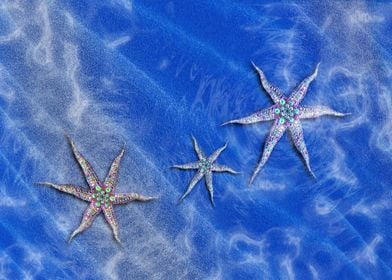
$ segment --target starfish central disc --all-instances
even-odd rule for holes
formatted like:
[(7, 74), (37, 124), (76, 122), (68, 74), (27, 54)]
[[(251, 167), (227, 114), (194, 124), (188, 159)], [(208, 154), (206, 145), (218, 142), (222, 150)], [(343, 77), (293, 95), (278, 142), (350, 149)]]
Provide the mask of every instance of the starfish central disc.
[(295, 106), (293, 101), (288, 101), (284, 98), (282, 98), (277, 105), (276, 105), (274, 110), (275, 118), (278, 119), (281, 124), (289, 123), (293, 123), (298, 117), (298, 115), (300, 112), (298, 106)]
[(97, 207), (99, 207), (103, 206), (108, 207), (112, 204), (115, 199), (115, 198), (110, 187), (103, 188), (100, 186), (96, 186), (94, 191), (92, 195), (94, 205)]
[(203, 172), (207, 172), (211, 170), (212, 166), (212, 163), (207, 159), (202, 159), (201, 161), (200, 159), (199, 166)]

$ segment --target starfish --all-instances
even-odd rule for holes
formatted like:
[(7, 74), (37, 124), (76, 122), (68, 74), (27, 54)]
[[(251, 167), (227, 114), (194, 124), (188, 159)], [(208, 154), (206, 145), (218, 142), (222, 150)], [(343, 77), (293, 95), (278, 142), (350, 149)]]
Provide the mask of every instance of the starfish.
[(253, 182), (256, 176), (267, 162), (275, 146), (287, 129), (288, 129), (295, 146), (304, 159), (307, 168), (314, 178), (316, 177), (311, 168), (307, 149), (304, 140), (302, 127), (300, 119), (311, 119), (326, 115), (341, 117), (347, 114), (337, 112), (330, 108), (325, 106), (314, 106), (312, 107), (299, 105), (305, 96), (311, 83), (316, 78), (320, 63), (318, 63), (313, 73), (304, 79), (291, 94), (289, 97), (285, 97), (278, 88), (269, 83), (261, 69), (260, 69), (252, 62), (253, 66), (257, 72), (262, 86), (272, 99), (275, 104), (266, 109), (262, 109), (246, 117), (229, 121), (223, 124), (251, 124), (266, 121), (275, 120), (264, 147), (263, 153), (259, 162), (250, 179), (250, 184)]
[(239, 173), (226, 166), (214, 163), (219, 156), (227, 147), (227, 143), (222, 147), (217, 150), (212, 154), (208, 157), (206, 157), (200, 148), (195, 138), (192, 137), (194, 148), (199, 160), (195, 162), (184, 164), (179, 165), (175, 165), (172, 167), (185, 170), (192, 169), (198, 170), (196, 174), (193, 178), (189, 184), (187, 189), (180, 199), (180, 202), (191, 192), (196, 184), (204, 177), (205, 177), (206, 186), (210, 196), (211, 203), (215, 208), (214, 197), (214, 190), (212, 182), (212, 172), (228, 172), (232, 174), (237, 174)]
[(115, 192), (118, 178), (118, 171), (120, 163), (125, 151), (124, 146), (112, 163), (107, 176), (104, 182), (100, 181), (91, 165), (76, 148), (74, 142), (69, 138), (68, 138), (74, 155), (80, 166), (85, 176), (85, 178), (91, 190), (89, 190), (69, 184), (60, 185), (47, 182), (41, 182), (36, 184), (52, 187), (57, 190), (74, 196), (90, 203), (84, 213), (81, 224), (79, 226), (70, 236), (69, 243), (78, 234), (84, 231), (91, 226), (92, 222), (99, 213), (103, 212), (106, 220), (112, 230), (115, 240), (120, 243), (120, 240), (118, 234), (118, 225), (115, 217), (113, 205), (130, 203), (132, 201), (149, 201), (156, 198), (145, 196), (135, 193), (120, 193), (118, 194)]

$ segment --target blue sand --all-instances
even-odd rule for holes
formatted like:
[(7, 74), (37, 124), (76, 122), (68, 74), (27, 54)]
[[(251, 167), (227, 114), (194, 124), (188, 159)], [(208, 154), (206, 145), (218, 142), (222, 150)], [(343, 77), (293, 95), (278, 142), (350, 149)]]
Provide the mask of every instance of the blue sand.
[[(225, 0), (165, 1), (118, 0), (86, 1), (5, 0), (0, 3), (0, 238), (0, 279), (392, 279), (392, 170), (392, 38), (392, 4), (388, 1), (233, 1)], [(219, 127), (226, 121), (248, 115), (273, 103), (261, 87), (251, 61), (262, 69), (269, 80), (287, 94), (321, 62), (318, 77), (311, 85), (302, 105), (324, 105), (352, 115), (342, 118), (324, 117), (303, 122), (304, 134), (316, 180), (310, 176), (300, 156), (285, 135), (277, 145), (265, 167), (250, 187), (248, 181), (258, 161), (271, 124), (267, 122), (248, 126), (235, 125)], [(111, 162), (125, 142), (126, 152), (121, 165), (118, 191), (159, 196), (159, 200), (149, 203), (134, 203), (115, 208), (123, 247), (114, 242), (111, 231), (100, 216), (91, 227), (68, 244), (69, 235), (79, 225), (86, 203), (63, 193), (33, 183), (41, 181), (87, 186), (67, 143), (64, 133), (71, 135), (79, 149), (92, 164), (101, 178), (105, 176)], [(214, 178), (216, 208), (212, 208), (202, 181), (180, 205), (178, 201), (194, 173), (169, 169), (173, 164), (197, 160), (192, 147), (191, 135), (195, 136), (205, 153), (211, 153), (227, 141), (229, 145), (218, 161), (240, 171), (241, 175), (217, 174)]]

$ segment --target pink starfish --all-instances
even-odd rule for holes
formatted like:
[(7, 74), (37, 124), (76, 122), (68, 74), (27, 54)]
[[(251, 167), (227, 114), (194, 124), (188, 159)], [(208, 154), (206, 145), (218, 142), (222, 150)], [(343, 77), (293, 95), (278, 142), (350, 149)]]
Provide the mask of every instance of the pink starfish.
[(99, 180), (95, 172), (88, 161), (83, 156), (76, 148), (73, 141), (68, 137), (74, 155), (80, 166), (84, 174), (90, 190), (86, 190), (80, 187), (68, 184), (64, 185), (59, 185), (51, 183), (45, 182), (38, 183), (38, 184), (52, 187), (58, 190), (72, 195), (82, 200), (90, 202), (90, 203), (84, 213), (82, 221), (78, 228), (73, 232), (69, 240), (69, 243), (78, 234), (89, 228), (96, 216), (103, 211), (106, 220), (112, 229), (115, 240), (120, 243), (120, 240), (118, 236), (118, 226), (114, 212), (113, 205), (124, 204), (134, 201), (148, 201), (156, 198), (139, 195), (136, 193), (130, 193), (116, 194), (115, 190), (117, 183), (119, 165), (125, 151), (124, 147), (111, 165), (108, 175), (103, 183)]
[(311, 107), (305, 106), (301, 106), (300, 103), (306, 94), (310, 84), (317, 76), (319, 63), (312, 74), (303, 80), (288, 98), (283, 95), (279, 89), (269, 83), (264, 74), (256, 65), (252, 63), (258, 73), (262, 86), (269, 95), (275, 104), (268, 108), (260, 110), (249, 116), (242, 118), (229, 121), (222, 125), (235, 123), (240, 124), (251, 124), (264, 121), (275, 120), (266, 142), (262, 156), (249, 182), (252, 183), (257, 175), (268, 160), (273, 149), (284, 133), (288, 128), (295, 146), (301, 154), (310, 173), (315, 177), (310, 167), (309, 156), (304, 140), (302, 127), (300, 119), (307, 119), (316, 118), (324, 115), (328, 115), (341, 117), (347, 115), (342, 113), (337, 112), (325, 106), (315, 106)]

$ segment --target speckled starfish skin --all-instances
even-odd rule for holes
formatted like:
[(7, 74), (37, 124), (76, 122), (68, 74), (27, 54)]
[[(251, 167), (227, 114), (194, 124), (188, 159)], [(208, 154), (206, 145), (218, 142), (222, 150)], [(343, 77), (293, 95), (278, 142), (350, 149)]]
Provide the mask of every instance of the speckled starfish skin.
[(214, 163), (219, 156), (227, 147), (227, 143), (222, 147), (217, 150), (211, 155), (208, 157), (206, 157), (200, 148), (195, 138), (192, 136), (194, 148), (199, 159), (200, 160), (195, 162), (184, 164), (178, 165), (174, 165), (173, 168), (184, 169), (182, 170), (194, 169), (198, 171), (191, 181), (186, 191), (180, 199), (180, 202), (190, 193), (198, 182), (204, 177), (206, 181), (206, 186), (210, 196), (211, 203), (215, 208), (214, 197), (214, 190), (212, 182), (212, 172), (228, 172), (232, 174), (239, 174), (227, 166)]
[(249, 116), (242, 118), (229, 121), (223, 124), (251, 124), (264, 121), (274, 120), (274, 124), (270, 131), (269, 135), (265, 144), (262, 156), (250, 180), (250, 185), (268, 160), (273, 149), (284, 133), (288, 129), (295, 146), (301, 154), (310, 173), (315, 177), (310, 166), (308, 152), (304, 140), (302, 127), (300, 119), (308, 119), (315, 118), (326, 115), (341, 117), (347, 115), (342, 113), (337, 112), (325, 106), (315, 106), (311, 107), (299, 105), (305, 96), (312, 81), (316, 78), (320, 62), (312, 74), (303, 80), (292, 93), (288, 98), (283, 95), (279, 89), (269, 83), (261, 69), (252, 63), (258, 73), (260, 81), (264, 89), (272, 99), (275, 104), (268, 108), (260, 110)]
[(69, 140), (73, 153), (81, 168), (85, 176), (85, 178), (91, 190), (89, 190), (76, 186), (67, 184), (65, 185), (61, 185), (45, 182), (38, 183), (36, 184), (52, 187), (58, 190), (72, 195), (80, 199), (90, 203), (84, 213), (82, 221), (78, 228), (74, 231), (70, 237), (69, 242), (78, 234), (89, 228), (96, 216), (102, 211), (113, 232), (115, 240), (120, 243), (120, 240), (118, 234), (118, 226), (114, 212), (113, 205), (124, 204), (134, 201), (149, 201), (155, 198), (140, 195), (136, 193), (127, 193), (117, 194), (115, 193), (118, 177), (118, 171), (121, 160), (124, 154), (125, 149), (123, 147), (119, 154), (114, 160), (111, 166), (108, 174), (104, 182), (100, 181), (90, 164), (76, 148), (74, 143), (69, 137)]

